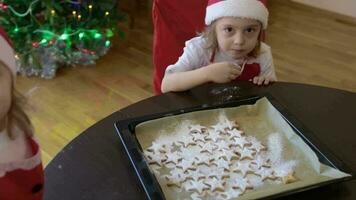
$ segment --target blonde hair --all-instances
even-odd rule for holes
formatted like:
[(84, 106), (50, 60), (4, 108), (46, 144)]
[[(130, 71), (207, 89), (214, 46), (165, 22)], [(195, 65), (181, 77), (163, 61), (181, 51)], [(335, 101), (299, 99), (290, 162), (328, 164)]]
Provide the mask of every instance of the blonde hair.
[[(210, 24), (211, 25), (206, 26), (203, 32), (197, 34), (199, 35), (206, 39), (207, 42), (206, 49), (214, 51), (214, 50), (218, 50), (218, 44), (216, 32), (216, 26), (217, 20), (216, 20)], [(248, 56), (256, 58), (260, 53), (260, 50), (262, 38), (262, 29), (261, 29), (258, 37), (258, 41), (255, 47), (248, 55)]]
[[(16, 90), (13, 83), (11, 85), (11, 102), (9, 110), (6, 117), (5, 128), (10, 138), (14, 138), (13, 128), (16, 127), (20, 129), (22, 131), (28, 136), (32, 136), (33, 134), (33, 127), (31, 122), (28, 116), (25, 112), (24, 109), (26, 102), (25, 98), (17, 91)], [(0, 61), (0, 68), (2, 68), (6, 69), (11, 77), (12, 80), (13, 78), (11, 72), (4, 63)], [(0, 74), (1, 72), (3, 70), (0, 70)]]

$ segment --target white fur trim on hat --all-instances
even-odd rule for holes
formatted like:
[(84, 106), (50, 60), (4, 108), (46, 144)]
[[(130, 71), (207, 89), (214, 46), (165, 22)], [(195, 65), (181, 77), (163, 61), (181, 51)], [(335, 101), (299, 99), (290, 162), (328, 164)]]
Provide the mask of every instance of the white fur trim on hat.
[(267, 29), (269, 11), (268, 11), (264, 4), (257, 0), (223, 0), (219, 1), (215, 0), (209, 0), (214, 3), (209, 3), (206, 10), (205, 23), (207, 25), (209, 25), (215, 20), (222, 17), (238, 17), (258, 20), (262, 23), (263, 29)]
[(14, 81), (16, 77), (16, 71), (17, 67), (15, 57), (14, 51), (13, 49), (7, 41), (1, 34), (0, 37), (0, 61), (4, 63), (10, 70), (13, 76)]

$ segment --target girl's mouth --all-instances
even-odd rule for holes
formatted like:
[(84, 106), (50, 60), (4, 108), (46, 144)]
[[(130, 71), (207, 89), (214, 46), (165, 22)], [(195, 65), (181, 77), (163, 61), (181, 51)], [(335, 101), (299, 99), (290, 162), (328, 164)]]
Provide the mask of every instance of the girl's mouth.
[(242, 49), (234, 49), (233, 51), (237, 53), (241, 53), (245, 51)]
[(237, 55), (241, 55), (245, 53), (245, 50), (241, 49), (234, 49), (232, 50), (233, 54)]

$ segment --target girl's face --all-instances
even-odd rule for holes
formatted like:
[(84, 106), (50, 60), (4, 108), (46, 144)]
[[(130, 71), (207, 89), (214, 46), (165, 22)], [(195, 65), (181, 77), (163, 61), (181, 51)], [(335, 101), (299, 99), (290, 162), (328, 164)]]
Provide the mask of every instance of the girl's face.
[(245, 57), (256, 47), (259, 37), (261, 30), (261, 24), (258, 20), (240, 18), (232, 17), (224, 17), (216, 21), (216, 33), (218, 45), (220, 50), (226, 53), (235, 59), (240, 59)]
[(11, 104), (11, 94), (12, 84), (11, 73), (0, 61), (0, 131), (3, 128), (6, 116), (10, 108)]

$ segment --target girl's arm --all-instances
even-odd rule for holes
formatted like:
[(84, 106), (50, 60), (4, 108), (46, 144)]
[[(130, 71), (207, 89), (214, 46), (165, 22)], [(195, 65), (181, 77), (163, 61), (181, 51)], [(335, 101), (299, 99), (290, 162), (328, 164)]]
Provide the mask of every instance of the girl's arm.
[(171, 91), (182, 91), (190, 89), (194, 87), (208, 82), (223, 83), (229, 82), (234, 79), (241, 74), (241, 67), (231, 63), (225, 62), (215, 63), (194, 70), (181, 72), (170, 73), (165, 75), (162, 81), (161, 89), (163, 93)]
[(184, 91), (207, 82), (209, 82), (209, 79), (207, 75), (207, 67), (203, 67), (195, 70), (182, 72), (178, 72), (167, 75), (165, 75), (162, 81), (161, 90), (164, 93), (171, 91)]
[(206, 41), (200, 37), (195, 37), (187, 42), (182, 54), (176, 63), (167, 67), (161, 86), (161, 90), (163, 93), (171, 91), (182, 91), (187, 90), (204, 83), (209, 82), (223, 83), (228, 82), (236, 78), (240, 74), (241, 68), (233, 64), (225, 62), (217, 63), (210, 64), (206, 65), (209, 61), (210, 55), (211, 57), (211, 52), (206, 50)]
[(259, 85), (263, 85), (261, 84), (267, 85), (271, 82), (273, 82), (277, 81), (273, 59), (271, 51), (271, 48), (267, 45), (263, 43), (261, 47), (263, 52), (260, 56), (260, 61), (261, 71), (260, 75), (253, 78), (253, 83)]

